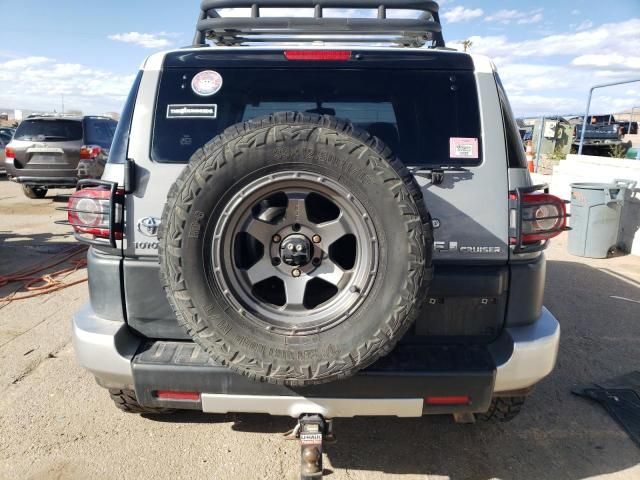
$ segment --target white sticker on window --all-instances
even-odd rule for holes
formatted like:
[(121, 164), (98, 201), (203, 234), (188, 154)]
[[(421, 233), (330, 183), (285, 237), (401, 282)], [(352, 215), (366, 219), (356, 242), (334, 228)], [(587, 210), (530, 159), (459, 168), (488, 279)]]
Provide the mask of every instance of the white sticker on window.
[(218, 72), (209, 70), (198, 73), (192, 80), (192, 89), (197, 95), (206, 97), (214, 95), (222, 88), (223, 82), (223, 78)]
[(479, 142), (477, 138), (450, 138), (450, 158), (471, 159), (479, 159)]
[(216, 119), (217, 117), (217, 105), (215, 104), (208, 105), (194, 104), (189, 104), (185, 105), (168, 105), (167, 114), (167, 118), (172, 119), (180, 118), (185, 119), (201, 118)]

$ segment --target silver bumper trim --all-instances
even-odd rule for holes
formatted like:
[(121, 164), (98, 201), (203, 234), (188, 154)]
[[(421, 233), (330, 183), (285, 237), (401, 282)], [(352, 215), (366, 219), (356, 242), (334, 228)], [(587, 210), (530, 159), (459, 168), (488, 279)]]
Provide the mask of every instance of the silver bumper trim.
[(106, 320), (97, 316), (88, 304), (74, 315), (73, 322), (73, 342), (78, 365), (90, 371), (104, 388), (124, 388), (133, 389), (133, 378), (131, 361), (141, 343), (140, 339), (132, 334), (124, 322)]
[(542, 313), (538, 321), (531, 325), (527, 326), (506, 329), (506, 333), (510, 336), (513, 342), (513, 352), (510, 358), (497, 368), (494, 393), (514, 391), (528, 388), (534, 385), (551, 373), (556, 363), (559, 346), (560, 334), (560, 325), (553, 315), (544, 307)]
[(385, 416), (408, 417), (421, 417), (423, 412), (423, 399), (349, 399), (327, 398), (307, 398), (299, 396), (274, 396), (201, 394), (203, 412), (223, 414), (230, 413), (263, 413), (278, 416), (286, 416), (297, 418), (304, 414), (320, 414), (327, 418), (349, 418), (357, 416)]

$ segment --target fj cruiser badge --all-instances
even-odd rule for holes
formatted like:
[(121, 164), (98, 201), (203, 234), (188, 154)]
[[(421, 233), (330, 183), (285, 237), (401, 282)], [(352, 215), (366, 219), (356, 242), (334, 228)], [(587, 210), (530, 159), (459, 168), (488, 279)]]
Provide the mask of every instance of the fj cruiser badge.
[(192, 80), (192, 89), (197, 95), (205, 97), (211, 96), (219, 92), (223, 84), (222, 76), (216, 71), (209, 70), (198, 73)]
[(153, 217), (147, 217), (139, 220), (137, 228), (139, 232), (143, 235), (149, 237), (153, 237), (157, 236), (159, 225), (160, 227), (160, 219)]

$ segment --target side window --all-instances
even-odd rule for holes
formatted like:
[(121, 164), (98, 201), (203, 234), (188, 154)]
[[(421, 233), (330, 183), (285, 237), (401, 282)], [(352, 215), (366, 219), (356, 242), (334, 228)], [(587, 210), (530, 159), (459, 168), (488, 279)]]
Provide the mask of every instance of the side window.
[(106, 149), (111, 147), (112, 142), (117, 124), (115, 121), (103, 119), (87, 118), (85, 121), (85, 142), (89, 145), (97, 145)]
[(126, 163), (131, 125), (138, 92), (142, 77), (142, 72), (139, 72), (135, 80), (124, 106), (121, 117), (114, 134), (112, 145), (108, 159), (109, 163)]
[(520, 134), (504, 87), (498, 75), (495, 75), (502, 112), (504, 129), (505, 133), (509, 168), (526, 168), (527, 164), (521, 135)]

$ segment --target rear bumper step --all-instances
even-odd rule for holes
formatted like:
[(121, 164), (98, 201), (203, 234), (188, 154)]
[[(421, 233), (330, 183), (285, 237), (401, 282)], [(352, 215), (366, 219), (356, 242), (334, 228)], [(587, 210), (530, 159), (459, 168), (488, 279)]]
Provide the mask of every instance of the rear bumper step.
[[(188, 342), (146, 342), (134, 334), (125, 323), (101, 318), (87, 306), (74, 316), (73, 335), (78, 363), (94, 374), (101, 385), (108, 388), (134, 388), (142, 405), (196, 409), (212, 413), (265, 413), (296, 416), (302, 408), (309, 409), (303, 413), (317, 413), (330, 417), (365, 415), (418, 416), (427, 413), (476, 412), (486, 410), (492, 397), (526, 390), (547, 376), (554, 368), (559, 344), (560, 330), (558, 322), (545, 308), (537, 322), (529, 326), (505, 329), (499, 340), (485, 347), (402, 346), (368, 369), (349, 379), (318, 386), (296, 389), (252, 381), (212, 362), (195, 344)], [(470, 396), (470, 401), (463, 405), (424, 405), (424, 397)], [(156, 393), (161, 390), (200, 393), (199, 400), (158, 400)]]
[[(462, 405), (428, 405), (424, 413), (478, 412), (486, 411), (491, 401), (495, 374), (495, 364), (487, 349), (482, 347), (399, 346), (389, 355), (367, 369), (348, 379), (321, 385), (299, 388), (256, 382), (214, 363), (199, 346), (188, 342), (162, 342), (145, 343), (133, 360), (133, 376), (137, 399), (146, 406), (192, 408), (214, 413), (245, 412), (262, 412), (280, 415), (284, 412), (297, 412), (300, 405), (308, 404), (334, 412), (341, 412), (341, 417), (352, 408), (356, 413), (359, 400), (370, 405), (368, 416), (379, 407), (384, 415), (414, 416), (417, 411), (421, 416), (424, 397), (469, 396), (469, 403)], [(203, 393), (201, 403), (170, 400), (157, 398), (156, 392), (166, 390)], [(224, 402), (213, 400), (228, 395), (228, 400)], [(321, 411), (309, 410), (301, 413), (328, 413)], [(410, 415), (406, 409), (411, 405)]]

